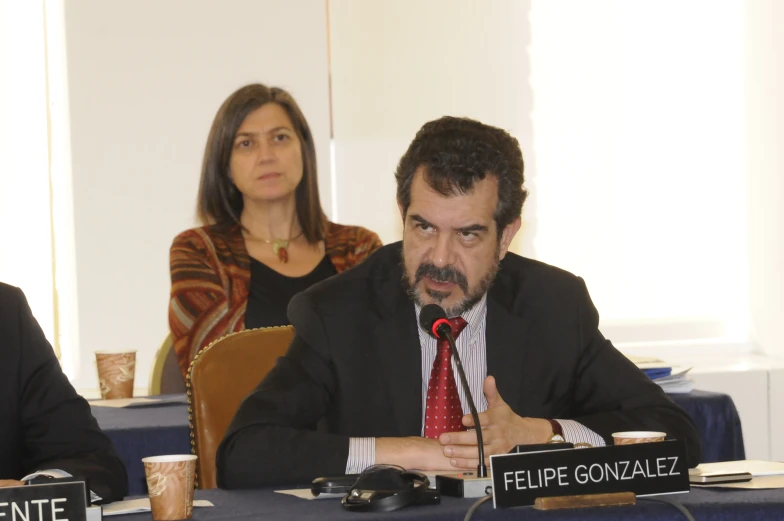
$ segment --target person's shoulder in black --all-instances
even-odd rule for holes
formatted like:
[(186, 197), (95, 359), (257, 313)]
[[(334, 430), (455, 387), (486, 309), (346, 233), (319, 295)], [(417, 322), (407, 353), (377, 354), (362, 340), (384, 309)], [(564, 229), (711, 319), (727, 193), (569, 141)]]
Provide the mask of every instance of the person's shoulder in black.
[(18, 288), (0, 283), (0, 448), (0, 480), (18, 480), (36, 471), (59, 470), (88, 480), (90, 488), (106, 502), (122, 499), (127, 493), (127, 477), (125, 467), (116, 454), (110, 440), (100, 429), (91, 412), (89, 404), (74, 389), (61, 369), (58, 359), (31, 311), (23, 292)]
[(381, 247), (369, 256), (367, 260), (350, 269), (315, 284), (302, 292), (318, 306), (321, 302), (332, 307), (342, 299), (356, 300), (360, 296), (373, 300), (387, 298), (390, 290), (397, 292), (401, 291), (402, 285), (402, 271), (401, 262), (402, 242), (395, 242)]

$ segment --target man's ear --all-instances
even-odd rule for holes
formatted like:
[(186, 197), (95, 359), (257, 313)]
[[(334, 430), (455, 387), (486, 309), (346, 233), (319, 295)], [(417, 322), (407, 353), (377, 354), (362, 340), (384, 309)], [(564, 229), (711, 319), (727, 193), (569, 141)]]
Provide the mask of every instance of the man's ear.
[(499, 248), (499, 260), (502, 260), (505, 256), (511, 243), (521, 226), (521, 217), (518, 216), (513, 222), (506, 226), (502, 232)]

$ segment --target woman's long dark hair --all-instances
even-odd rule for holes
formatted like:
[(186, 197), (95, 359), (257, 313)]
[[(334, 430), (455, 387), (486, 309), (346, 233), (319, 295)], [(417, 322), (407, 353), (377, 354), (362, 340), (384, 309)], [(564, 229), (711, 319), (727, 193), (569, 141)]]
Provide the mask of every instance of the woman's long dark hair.
[(314, 142), (308, 123), (292, 96), (283, 89), (257, 84), (251, 84), (237, 90), (222, 104), (215, 117), (206, 143), (198, 198), (197, 215), (203, 224), (213, 224), (226, 227), (241, 225), (240, 218), (243, 208), (243, 198), (230, 177), (230, 160), (235, 138), (241, 124), (250, 113), (268, 103), (275, 103), (285, 110), (301, 143), (303, 171), (303, 176), (295, 191), (296, 212), (304, 236), (310, 244), (324, 239), (326, 218), (321, 207), (318, 188), (316, 156)]

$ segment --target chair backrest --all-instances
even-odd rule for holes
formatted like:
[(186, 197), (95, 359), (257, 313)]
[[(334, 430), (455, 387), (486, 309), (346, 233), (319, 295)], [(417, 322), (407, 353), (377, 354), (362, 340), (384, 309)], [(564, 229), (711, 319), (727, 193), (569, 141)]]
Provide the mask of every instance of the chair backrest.
[(294, 330), (292, 326), (248, 330), (229, 334), (213, 342), (196, 355), (190, 366), (186, 384), (188, 391), (192, 450), (197, 456), (197, 486), (202, 489), (217, 488), (215, 457), (217, 450), (242, 400), (258, 385), (280, 356), (285, 353), (294, 335)]
[(156, 354), (149, 383), (148, 393), (150, 396), (164, 394), (174, 394), (185, 393), (186, 389), (185, 380), (180, 369), (177, 359), (176, 352), (173, 347), (173, 337), (169, 333), (164, 340), (160, 348)]

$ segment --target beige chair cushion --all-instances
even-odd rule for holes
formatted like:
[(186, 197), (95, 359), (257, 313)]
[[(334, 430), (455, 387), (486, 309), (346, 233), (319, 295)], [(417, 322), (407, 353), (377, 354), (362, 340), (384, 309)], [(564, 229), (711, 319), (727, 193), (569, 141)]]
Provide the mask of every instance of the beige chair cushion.
[(173, 338), (171, 334), (168, 334), (157, 353), (154, 362), (148, 388), (148, 394), (152, 396), (164, 394), (174, 394), (185, 393), (186, 389), (185, 384), (185, 380), (180, 369), (177, 358), (176, 352), (173, 347)]

